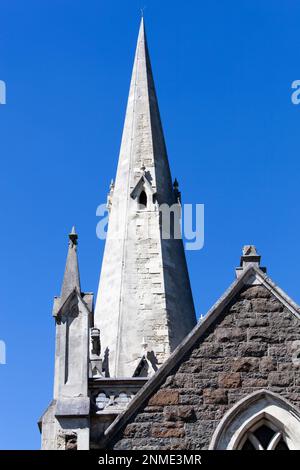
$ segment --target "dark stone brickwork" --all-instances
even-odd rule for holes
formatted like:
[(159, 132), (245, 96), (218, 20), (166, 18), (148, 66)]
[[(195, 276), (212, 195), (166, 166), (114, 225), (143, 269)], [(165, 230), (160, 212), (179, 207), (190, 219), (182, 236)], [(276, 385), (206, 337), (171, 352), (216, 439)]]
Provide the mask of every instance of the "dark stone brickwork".
[(299, 321), (263, 286), (252, 286), (244, 289), (210, 328), (202, 339), (185, 357), (180, 364), (167, 378), (157, 391), (114, 439), (110, 446), (115, 449), (198, 449), (203, 450), (208, 448), (214, 430), (226, 411), (242, 398), (252, 392), (265, 388), (279, 394), (296, 406), (300, 406), (300, 367), (296, 358), (300, 352), (299, 343), (300, 338)]

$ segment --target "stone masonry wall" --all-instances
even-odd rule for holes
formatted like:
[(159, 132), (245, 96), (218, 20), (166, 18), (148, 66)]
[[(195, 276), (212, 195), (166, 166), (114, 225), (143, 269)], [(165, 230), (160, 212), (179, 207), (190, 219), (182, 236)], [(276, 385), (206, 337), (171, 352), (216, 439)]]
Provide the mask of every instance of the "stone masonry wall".
[(298, 356), (300, 351), (300, 338), (299, 321), (263, 286), (252, 286), (244, 289), (209, 329), (201, 340), (186, 356), (155, 393), (110, 444), (113, 449), (207, 449), (216, 426), (226, 411), (242, 398), (252, 392), (265, 388), (281, 395), (295, 405), (300, 405), (300, 369)]

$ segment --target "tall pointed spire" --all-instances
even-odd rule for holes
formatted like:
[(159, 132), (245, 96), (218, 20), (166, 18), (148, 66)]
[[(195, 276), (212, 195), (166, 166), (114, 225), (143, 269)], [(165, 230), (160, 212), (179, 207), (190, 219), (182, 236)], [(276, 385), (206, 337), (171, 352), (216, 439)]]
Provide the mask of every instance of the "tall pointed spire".
[[(102, 345), (109, 360), (109, 375), (114, 376), (132, 376), (140, 359), (140, 345), (144, 338), (154, 362), (154, 369), (161, 364), (195, 324), (195, 314), (183, 247), (182, 240), (165, 240), (162, 236), (159, 208), (161, 204), (171, 205), (177, 202), (173, 188), (148, 49), (143, 16), (138, 36), (116, 177), (113, 193), (110, 197), (110, 216), (95, 312), (95, 324), (100, 328)], [(149, 233), (146, 237), (143, 230), (147, 225)]]
[(65, 270), (64, 275), (62, 286), (61, 295), (61, 304), (65, 301), (71, 292), (76, 288), (79, 293), (81, 292), (80, 285), (80, 280), (78, 263), (77, 250), (77, 244), (78, 236), (76, 232), (74, 225), (69, 235), (69, 244)]

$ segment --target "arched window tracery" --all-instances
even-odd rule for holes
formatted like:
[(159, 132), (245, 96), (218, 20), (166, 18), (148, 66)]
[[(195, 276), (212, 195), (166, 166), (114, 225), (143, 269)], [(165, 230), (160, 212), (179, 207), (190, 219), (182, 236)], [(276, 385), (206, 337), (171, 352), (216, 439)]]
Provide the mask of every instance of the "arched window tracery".
[(267, 390), (259, 390), (248, 395), (234, 405), (231, 409), (227, 411), (214, 432), (209, 448), (211, 449), (230, 450), (300, 450), (300, 411), (285, 399), (279, 395)]

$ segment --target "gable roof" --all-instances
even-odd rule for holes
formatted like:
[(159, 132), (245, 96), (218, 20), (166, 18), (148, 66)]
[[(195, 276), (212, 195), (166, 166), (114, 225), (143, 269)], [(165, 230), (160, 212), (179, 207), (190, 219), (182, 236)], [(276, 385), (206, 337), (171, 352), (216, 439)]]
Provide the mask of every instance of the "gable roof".
[(253, 264), (249, 264), (238, 277), (211, 308), (206, 315), (194, 328), (178, 346), (156, 373), (144, 386), (133, 399), (126, 410), (122, 412), (108, 428), (104, 435), (103, 444), (107, 443), (130, 419), (134, 414), (156, 390), (169, 374), (177, 365), (184, 356), (205, 333), (211, 325), (221, 314), (233, 298), (242, 290), (244, 286), (257, 285), (262, 285), (268, 290), (294, 315), (300, 320), (300, 307), (282, 290), (260, 269)]

